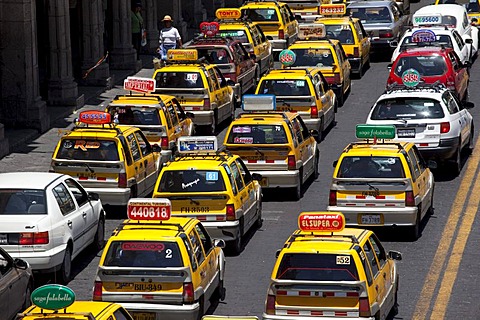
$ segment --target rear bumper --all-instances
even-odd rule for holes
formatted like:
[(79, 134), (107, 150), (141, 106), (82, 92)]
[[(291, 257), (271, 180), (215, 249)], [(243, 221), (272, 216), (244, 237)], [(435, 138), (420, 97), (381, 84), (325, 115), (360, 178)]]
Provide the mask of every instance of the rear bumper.
[(300, 182), (299, 170), (272, 171), (263, 171), (251, 170), (252, 173), (258, 173), (262, 175), (262, 178), (267, 178), (268, 183), (266, 186), (262, 186), (262, 189), (281, 188), (292, 188), (297, 187)]
[(157, 320), (165, 319), (180, 320), (194, 320), (198, 319), (199, 306), (198, 302), (191, 304), (185, 305), (170, 305), (166, 304), (146, 303), (129, 303), (117, 302), (130, 312), (155, 313), (156, 317), (154, 318)]
[(116, 205), (121, 205), (119, 206), (127, 205), (131, 192), (130, 188), (85, 188), (86, 191), (90, 192), (94, 192), (98, 194), (103, 204)]
[(33, 270), (37, 272), (51, 272), (56, 271), (62, 266), (66, 246), (62, 247), (57, 247), (50, 250), (45, 251), (41, 252), (8, 252), (14, 258), (20, 258), (28, 262)]
[(272, 48), (274, 52), (279, 52), (287, 48), (287, 41), (284, 39), (273, 39), (275, 40), (270, 40), (271, 44), (272, 44)]
[(320, 129), (321, 119), (317, 118), (308, 118), (306, 117), (310, 117), (309, 113), (304, 115), (300, 115), (302, 116), (302, 119), (309, 131), (310, 130), (316, 130), (320, 132)]
[(395, 39), (389, 39), (391, 40), (377, 38), (375, 39), (370, 38), (371, 48), (371, 50), (376, 52), (381, 51), (392, 51), (396, 48), (389, 43)]
[(351, 71), (355, 73), (360, 73), (361, 71), (362, 64), (361, 63), (361, 58), (348, 58), (348, 60), (350, 63), (351, 67)]
[(418, 147), (418, 149), (424, 158), (430, 159), (443, 160), (447, 159), (452, 158), (459, 147), (459, 138), (451, 138), (449, 139), (441, 139), (438, 147)]
[(193, 120), (194, 125), (201, 126), (208, 125), (212, 125), (214, 121), (214, 113), (213, 109), (208, 111), (191, 111), (194, 115), (195, 116)]
[[(390, 208), (384, 207), (356, 207), (334, 206), (328, 206), (327, 211), (338, 211), (343, 213), (346, 221), (346, 225), (351, 226), (375, 226), (379, 227), (384, 226), (413, 226), (416, 224), (416, 220), (418, 208), (416, 207), (405, 207), (401, 208), (395, 207)], [(361, 216), (366, 214), (379, 214), (383, 215), (383, 224), (361, 224)]]
[(225, 241), (229, 241), (236, 240), (240, 235), (239, 220), (234, 221), (218, 222), (214, 222), (202, 221), (202, 225), (206, 228), (210, 236), (215, 239), (222, 239)]

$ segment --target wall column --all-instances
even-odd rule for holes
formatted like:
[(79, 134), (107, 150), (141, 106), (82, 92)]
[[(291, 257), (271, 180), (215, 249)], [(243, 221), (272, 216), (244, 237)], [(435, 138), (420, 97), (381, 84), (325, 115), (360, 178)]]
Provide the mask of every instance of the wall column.
[(36, 23), (36, 9), (34, 0), (3, 0), (0, 4), (3, 13), (0, 19), (0, 97), (0, 121), (9, 127), (35, 128), (42, 132), (46, 131), (49, 127), (49, 118), (47, 114), (46, 105), (39, 95), (39, 80)]
[(47, 4), (49, 31), (49, 65), (48, 88), (48, 104), (62, 106), (69, 105), (82, 106), (84, 103), (83, 96), (78, 97), (78, 87), (73, 75), (70, 29), (69, 0), (48, 0)]
[(110, 56), (110, 69), (116, 69), (131, 70), (138, 71), (141, 67), (141, 61), (137, 61), (137, 54), (135, 49), (133, 48), (131, 36), (131, 9), (130, 0), (115, 0), (112, 5), (113, 33), (113, 47)]
[(146, 47), (147, 52), (151, 53), (155, 53), (159, 46), (159, 32), (157, 24), (158, 19), (157, 12), (157, 0), (145, 0), (144, 10), (142, 10), (146, 18), (144, 22), (147, 33), (147, 43)]
[[(5, 138), (4, 131), (4, 126), (1, 122), (0, 125), (0, 158), (1, 158), (9, 153), (9, 146), (8, 139)], [(5, 26), (2, 26), (3, 18), (2, 14), (3, 10), (3, 6), (0, 2), (0, 30)], [(0, 59), (0, 82), (2, 78), (2, 76), (3, 70), (1, 62), (2, 60)], [(1, 39), (3, 35), (0, 31), (0, 48), (2, 48), (2, 44)], [(0, 90), (0, 101), (2, 101), (2, 90)], [(0, 111), (0, 119), (1, 117), (1, 109)], [(0, 53), (0, 57), (1, 59), (1, 51)], [(1, 86), (1, 81), (0, 84)]]
[[(103, 34), (104, 36), (104, 13), (102, 0), (90, 0), (88, 1), (81, 1), (81, 6), (83, 30), (82, 36), (83, 40), (82, 74), (83, 75), (99, 61), (104, 56), (105, 52)], [(109, 66), (107, 62), (105, 61), (94, 69), (82, 80), (82, 84), (89, 85), (110, 87), (112, 80), (110, 76)]]

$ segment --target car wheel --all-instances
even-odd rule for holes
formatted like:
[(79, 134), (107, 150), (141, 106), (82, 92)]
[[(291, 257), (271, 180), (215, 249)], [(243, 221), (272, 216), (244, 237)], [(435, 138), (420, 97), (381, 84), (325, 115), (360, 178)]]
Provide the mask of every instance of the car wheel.
[(230, 250), (234, 255), (238, 255), (242, 252), (243, 248), (243, 244), (242, 237), (244, 232), (243, 223), (243, 218), (241, 218), (239, 222), (239, 234), (237, 238), (229, 243)]
[(429, 215), (433, 215), (434, 213), (434, 204), (433, 206), (434, 200), (434, 193), (435, 187), (433, 184), (431, 195), (431, 200), (430, 205), (427, 211), (428, 216)]
[(461, 103), (465, 105), (468, 102), (469, 98), (468, 100), (469, 96), (469, 93), (468, 86), (465, 91), (464, 96), (462, 98)]
[(92, 246), (95, 251), (96, 252), (100, 251), (104, 246), (105, 242), (105, 220), (101, 217), (98, 223), (97, 230), (93, 241)]
[(417, 240), (419, 238), (420, 234), (420, 225), (421, 221), (420, 217), (421, 213), (421, 208), (419, 205), (418, 209), (415, 224), (414, 226), (411, 226), (410, 225), (408, 235), (409, 233), (409, 238), (413, 241)]
[(131, 189), (130, 198), (137, 198), (137, 185), (133, 185), (130, 189)]
[(60, 270), (59, 271), (59, 280), (60, 280), (62, 284), (68, 284), (71, 278), (71, 265), (72, 267), (71, 260), (71, 250), (69, 246), (67, 245), (62, 265)]
[(471, 129), (469, 140), (467, 147), (470, 154), (472, 153), (475, 145), (474, 136), (474, 127), (472, 122)]
[(362, 78), (364, 73), (364, 69), (366, 68), (366, 64), (361, 64), (357, 74), (357, 78), (360, 79)]
[(342, 84), (342, 87), (340, 91), (340, 93), (337, 97), (338, 103), (338, 107), (342, 107), (344, 104), (344, 87)]
[(398, 305), (398, 293), (399, 281), (399, 277), (397, 274), (397, 283), (395, 291), (394, 300), (394, 302), (391, 311), (391, 316), (394, 316), (398, 314), (399, 310)]
[(200, 296), (199, 303), (199, 307), (198, 311), (197, 320), (201, 320), (204, 314), (204, 296), (202, 296), (201, 298)]
[(22, 311), (26, 310), (27, 308), (31, 306), (31, 294), (33, 286), (33, 281), (34, 280), (30, 279), (25, 292), (25, 298), (22, 307)]
[(259, 203), (259, 204), (257, 208), (257, 219), (255, 225), (256, 228), (259, 229), (263, 226), (262, 209), (262, 199), (260, 196)]
[(315, 157), (314, 166), (314, 171), (313, 178), (314, 180), (318, 178), (319, 174), (319, 168), (318, 170), (319, 161), (319, 157), (318, 152)]
[(210, 127), (210, 134), (215, 135), (216, 129), (217, 129), (218, 121), (218, 112), (215, 108), (214, 113), (213, 121)]
[(220, 301), (224, 301), (226, 297), (226, 290), (224, 286), (224, 281), (222, 280), (220, 280), (218, 285), (215, 291), (213, 296), (214, 300)]
[(302, 192), (303, 176), (303, 169), (300, 169), (299, 172), (299, 183), (294, 189), (295, 191), (294, 196), (294, 200), (298, 201), (299, 200), (300, 200), (302, 196)]
[(452, 164), (452, 173), (456, 176), (458, 176), (461, 172), (462, 167), (461, 146), (461, 142), (459, 138), (459, 144), (454, 156), (451, 160)]
[(324, 118), (322, 117), (320, 121), (320, 124), (318, 130), (318, 135), (315, 137), (317, 142), (320, 143), (323, 139), (324, 123)]
[[(235, 119), (235, 114), (236, 106), (234, 106), (231, 110), (230, 117), (229, 117), (231, 121), (234, 121)], [(240, 104), (239, 102), (238, 107), (240, 107), (241, 102)]]

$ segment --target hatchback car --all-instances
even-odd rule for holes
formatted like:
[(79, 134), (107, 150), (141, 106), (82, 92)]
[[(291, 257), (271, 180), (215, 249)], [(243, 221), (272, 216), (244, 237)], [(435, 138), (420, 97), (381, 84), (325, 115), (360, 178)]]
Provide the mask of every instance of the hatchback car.
[(68, 282), (71, 277), (72, 260), (82, 251), (90, 245), (97, 250), (101, 249), (104, 243), (105, 213), (97, 194), (86, 192), (81, 185), (70, 176), (53, 173), (18, 172), (0, 174), (0, 244), (12, 257), (25, 259), (32, 267), (33, 271), (46, 272), (59, 271), (57, 281)]

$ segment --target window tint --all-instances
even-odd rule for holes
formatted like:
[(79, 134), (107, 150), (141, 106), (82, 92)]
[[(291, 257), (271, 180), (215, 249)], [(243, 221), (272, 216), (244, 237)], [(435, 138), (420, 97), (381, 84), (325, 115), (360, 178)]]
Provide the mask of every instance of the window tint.
[(0, 189), (0, 215), (32, 214), (47, 214), (45, 195), (45, 190), (26, 189), (22, 190), (18, 189)]
[(236, 160), (236, 162), (241, 173), (244, 181), (245, 185), (247, 185), (252, 182), (252, 177), (249, 171), (246, 166), (240, 158)]
[(182, 267), (183, 265), (181, 253), (176, 242), (156, 241), (115, 241), (108, 247), (108, 251), (105, 258), (104, 266), (135, 267), (150, 267), (154, 268), (171, 267)]
[(203, 226), (199, 223), (198, 222), (195, 226), (195, 229), (198, 234), (203, 246), (205, 253), (208, 254), (213, 247), (213, 244), (211, 239), (208, 233)]
[(397, 76), (401, 77), (403, 73), (407, 70), (412, 68), (416, 70), (423, 76), (439, 76), (445, 74), (448, 70), (446, 62), (444, 57), (439, 55), (432, 55), (428, 56), (408, 56), (400, 57), (395, 65), (394, 72)]
[(173, 126), (176, 126), (178, 123), (177, 113), (172, 103), (169, 103), (167, 106), (167, 111), (170, 117)]
[(189, 235), (189, 238), (191, 243), (193, 247), (193, 251), (197, 261), (198, 265), (201, 265), (205, 259), (205, 257), (202, 246), (201, 242), (195, 230), (192, 230)]
[(118, 308), (114, 313), (115, 319), (118, 320), (130, 320), (131, 318), (131, 316), (129, 316), (125, 309), (121, 308)]
[(160, 119), (158, 109), (150, 107), (146, 107), (122, 106), (110, 105), (108, 108), (108, 112), (113, 116), (111, 117), (118, 120), (119, 124), (134, 125), (158, 125), (162, 124)]
[(413, 148), (407, 152), (408, 156), (408, 159), (409, 157), (412, 164), (412, 167), (414, 171), (412, 174), (415, 178), (415, 181), (420, 175), (420, 169), (418, 166), (418, 160), (414, 152)]
[(79, 206), (80, 207), (87, 203), (88, 201), (88, 195), (86, 191), (75, 181), (72, 179), (67, 179), (65, 182), (74, 196)]
[(176, 113), (179, 120), (180, 121), (182, 121), (186, 119), (187, 117), (183, 109), (179, 103), (175, 98), (173, 101), (172, 99), (172, 103), (174, 107)]
[[(334, 61), (334, 57), (331, 50), (327, 48), (311, 48), (309, 49), (293, 49), (292, 51), (296, 54), (296, 58), (295, 62), (292, 66), (306, 66), (327, 67), (331, 67), (335, 65)], [(292, 85), (296, 81), (291, 81)]]
[(134, 161), (137, 161), (141, 159), (141, 154), (136, 140), (133, 133), (128, 136), (127, 135), (128, 144), (130, 148), (132, 156)]
[(443, 96), (443, 100), (450, 114), (453, 114), (459, 112), (459, 108), (458, 105), (455, 100), (449, 92), (446, 92)]
[(356, 246), (355, 250), (356, 250), (359, 256), (362, 263), (363, 268), (366, 275), (367, 281), (368, 284), (371, 285), (373, 281), (373, 278), (370, 266), (365, 256), (365, 254), (362, 249), (358, 246)]
[(363, 249), (366, 255), (366, 257), (369, 263), (373, 273), (374, 277), (376, 277), (379, 271), (379, 268), (377, 260), (376, 260), (374, 252), (371, 246), (370, 242), (367, 241), (363, 247)]
[(242, 17), (252, 21), (269, 21), (267, 22), (274, 21), (279, 21), (279, 19), (277, 13), (275, 9), (243, 9), (242, 12)]
[(239, 191), (243, 189), (244, 187), (242, 176), (235, 162), (233, 162), (230, 167), (232, 171), (233, 176), (235, 180), (236, 185)]
[(285, 144), (288, 142), (286, 134), (283, 125), (234, 125), (231, 130), (227, 139), (227, 143), (232, 144)]
[(352, 30), (349, 24), (336, 24), (338, 25), (331, 24), (327, 24), (329, 25), (324, 25), (326, 26), (326, 30), (328, 37), (334, 39), (339, 40), (341, 44), (352, 44), (354, 43), (354, 39)]
[(60, 143), (60, 147), (56, 157), (60, 159), (85, 160), (88, 161), (118, 161), (119, 157), (116, 142), (111, 140), (76, 139), (62, 139)]
[(388, 7), (370, 7), (366, 8), (351, 8), (347, 9), (347, 15), (350, 15), (355, 18), (359, 18), (363, 24), (384, 23), (388, 23), (392, 22), (392, 17), (390, 11)]
[(193, 249), (191, 244), (189, 240), (185, 234), (183, 233), (179, 235), (181, 237), (183, 241), (187, 252), (189, 256), (190, 265), (191, 265), (193, 270), (194, 272), (197, 268), (198, 267), (196, 259), (194, 255)]
[(204, 88), (203, 80), (199, 72), (158, 72), (155, 77), (156, 81), (156, 87), (159, 88)]
[(63, 215), (66, 215), (70, 213), (75, 210), (75, 204), (73, 199), (67, 189), (63, 184), (59, 184), (55, 187), (54, 187), (52, 191)]
[(142, 132), (141, 131), (137, 131), (135, 132), (135, 136), (137, 139), (138, 143), (140, 147), (141, 152), (144, 157), (148, 155), (152, 152), (152, 149), (146, 138), (144, 137)]
[(406, 119), (404, 120), (413, 119), (439, 119), (445, 116), (443, 109), (439, 101), (426, 98), (418, 98), (412, 97), (410, 98), (401, 98), (385, 99), (377, 102), (372, 112), (371, 117), (372, 120), (389, 120)]
[[(436, 40), (430, 43), (441, 44), (445, 46), (445, 47), (452, 48), (452, 41), (450, 36), (448, 35), (436, 35)], [(401, 44), (402, 49), (406, 47), (417, 46), (418, 44), (412, 41), (412, 37), (411, 35), (409, 36), (405, 36)]]
[(365, 156), (358, 157), (352, 156), (344, 157), (340, 165), (337, 175), (338, 178), (404, 178), (405, 174), (403, 168), (400, 157), (387, 157)]
[(130, 166), (133, 162), (132, 156), (129, 150), (127, 142), (124, 136), (118, 136), (118, 138), (121, 144), (122, 148), (121, 150), (123, 154), (124, 159), (125, 159), (128, 166)]
[(386, 258), (387, 259), (385, 251), (383, 247), (378, 240), (376, 236), (372, 234), (371, 238), (370, 236), (370, 241), (372, 245), (374, 251), (380, 265), (380, 268), (383, 268), (386, 262)]
[(223, 166), (226, 172), (229, 179), (230, 184), (234, 195), (236, 195), (238, 192), (232, 172), (230, 168), (227, 164), (223, 164), (222, 166)]
[(217, 170), (164, 170), (161, 179), (158, 190), (158, 192), (217, 192), (225, 191), (225, 184), (221, 172)]
[(413, 163), (411, 159), (404, 150), (403, 152), (402, 150), (402, 154), (403, 154), (405, 158), (410, 171), (410, 173), (414, 182), (415, 182), (418, 176), (416, 173), (417, 171), (418, 173), (418, 168), (417, 168), (415, 163)]
[(215, 91), (220, 89), (220, 79), (217, 80), (217, 77), (215, 73), (213, 68), (210, 68), (208, 71), (208, 75), (211, 85), (212, 88), (211, 91)]

